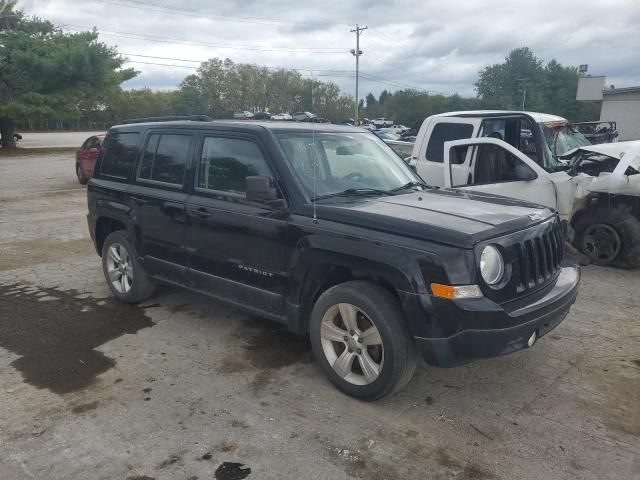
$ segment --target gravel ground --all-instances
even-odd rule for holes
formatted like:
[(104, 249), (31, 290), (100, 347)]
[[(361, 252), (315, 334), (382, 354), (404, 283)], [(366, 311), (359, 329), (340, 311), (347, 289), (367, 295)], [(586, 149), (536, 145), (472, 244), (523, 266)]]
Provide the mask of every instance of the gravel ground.
[(361, 403), (344, 396), (331, 387), (312, 361), (308, 342), (280, 331), (277, 325), (177, 288), (163, 288), (142, 306), (125, 306), (112, 300), (103, 279), (100, 262), (87, 235), (85, 190), (76, 183), (71, 154), (0, 158), (0, 466), (0, 479), (269, 479), (504, 479), (632, 479), (640, 472), (640, 295), (640, 273), (595, 267), (584, 268), (580, 298), (565, 321), (530, 350), (453, 369), (439, 369), (420, 365), (413, 381), (400, 394), (376, 403)]

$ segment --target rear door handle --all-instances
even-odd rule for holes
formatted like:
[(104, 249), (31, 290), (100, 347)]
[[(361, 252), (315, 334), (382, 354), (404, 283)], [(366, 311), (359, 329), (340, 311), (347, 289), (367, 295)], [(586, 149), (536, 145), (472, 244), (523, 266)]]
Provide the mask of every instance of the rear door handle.
[(191, 208), (190, 207), (189, 212), (191, 215), (201, 219), (205, 219), (211, 217), (213, 213), (209, 210), (204, 207), (200, 207), (198, 208)]

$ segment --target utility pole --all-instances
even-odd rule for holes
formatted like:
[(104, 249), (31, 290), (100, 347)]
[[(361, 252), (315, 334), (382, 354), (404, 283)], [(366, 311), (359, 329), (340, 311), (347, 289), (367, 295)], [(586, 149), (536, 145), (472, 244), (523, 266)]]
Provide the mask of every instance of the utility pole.
[(526, 96), (527, 86), (527, 79), (523, 78), (517, 79), (517, 83), (518, 82), (523, 94), (522, 99), (522, 106), (521, 110), (524, 111), (525, 109)]
[(358, 125), (359, 107), (358, 87), (359, 85), (359, 56), (362, 55), (359, 45), (360, 32), (365, 30), (368, 28), (367, 26), (361, 27), (356, 23), (356, 28), (350, 31), (353, 33), (356, 33), (356, 50), (352, 49), (351, 52), (356, 58), (355, 88), (355, 117), (354, 119), (356, 127)]

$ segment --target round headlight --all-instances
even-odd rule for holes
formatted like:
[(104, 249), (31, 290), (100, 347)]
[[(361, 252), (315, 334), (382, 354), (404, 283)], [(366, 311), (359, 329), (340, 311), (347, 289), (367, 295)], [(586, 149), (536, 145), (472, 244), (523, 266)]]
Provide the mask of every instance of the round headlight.
[(480, 271), (483, 279), (489, 286), (494, 286), (502, 280), (504, 273), (504, 262), (502, 256), (496, 247), (490, 245), (485, 247), (481, 254), (480, 263)]

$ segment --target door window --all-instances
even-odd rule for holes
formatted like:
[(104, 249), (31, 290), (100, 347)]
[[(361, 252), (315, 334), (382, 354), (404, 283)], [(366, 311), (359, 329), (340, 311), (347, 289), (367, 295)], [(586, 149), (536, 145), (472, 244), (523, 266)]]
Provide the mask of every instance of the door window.
[[(472, 124), (452, 123), (443, 122), (435, 125), (432, 131), (426, 151), (426, 159), (433, 162), (443, 163), (444, 154), (444, 143), (450, 141), (471, 138), (474, 128)], [(464, 162), (466, 151), (466, 146), (463, 154), (451, 156), (451, 164), (460, 164)]]
[(111, 132), (105, 144), (105, 151), (101, 166), (101, 174), (126, 179), (128, 177), (137, 155), (137, 145), (139, 137), (139, 133), (129, 133)]
[(272, 177), (269, 167), (258, 146), (252, 141), (238, 138), (206, 137), (203, 143), (202, 153), (199, 165), (197, 179), (197, 187), (203, 189), (226, 192), (235, 194), (244, 195), (246, 190), (246, 176), (265, 176)]
[(189, 148), (191, 140), (191, 135), (173, 134), (152, 134), (149, 138), (137, 179), (148, 180), (177, 185), (183, 185), (185, 171)]
[(467, 185), (480, 185), (507, 182), (532, 180), (536, 178), (535, 172), (520, 159), (502, 147), (494, 145), (480, 145), (477, 150), (473, 172), (473, 177), (469, 176)]

